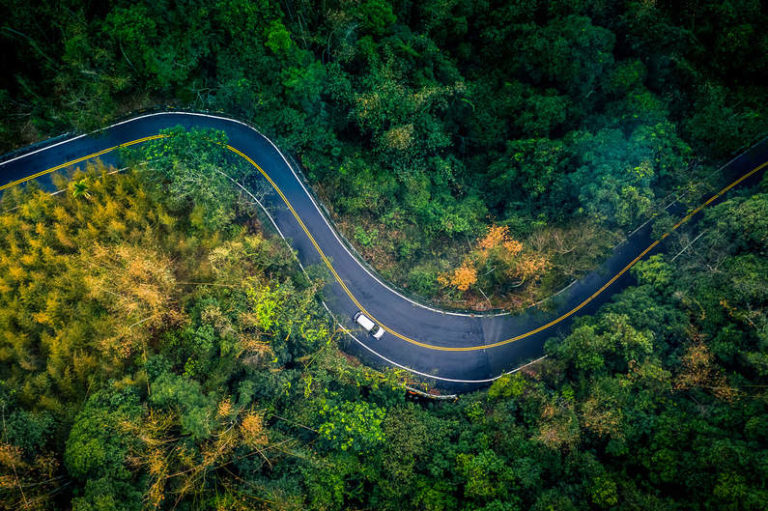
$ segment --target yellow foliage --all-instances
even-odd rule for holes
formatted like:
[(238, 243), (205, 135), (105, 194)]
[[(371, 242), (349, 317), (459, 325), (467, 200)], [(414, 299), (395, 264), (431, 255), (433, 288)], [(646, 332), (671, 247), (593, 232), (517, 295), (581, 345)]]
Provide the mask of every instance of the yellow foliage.
[(7, 268), (7, 273), (15, 283), (22, 281), (26, 275), (26, 273), (22, 267), (14, 265)]
[(490, 226), (485, 236), (478, 243), (479, 250), (486, 252), (500, 245), (508, 239), (509, 231), (508, 227), (504, 226)]
[(459, 267), (455, 269), (450, 275), (439, 277), (440, 283), (445, 286), (451, 286), (463, 292), (468, 290), (477, 280), (477, 270), (466, 262)]
[(54, 226), (54, 234), (56, 238), (60, 245), (66, 248), (74, 248), (76, 245), (72, 240), (66, 226), (63, 224), (57, 222)]
[(46, 452), (36, 454), (32, 460), (29, 456), (24, 460), (25, 451), (20, 448), (8, 443), (0, 442), (0, 494), (2, 498), (0, 502), (0, 509), (41, 510), (51, 508), (50, 497), (62, 483), (59, 477), (55, 477), (58, 464), (53, 454)]
[(676, 378), (674, 385), (675, 390), (687, 390), (693, 388), (703, 388), (711, 391), (715, 397), (728, 401), (734, 400), (739, 394), (737, 389), (728, 385), (727, 381), (714, 362), (714, 356), (698, 334), (693, 333), (694, 343), (688, 347), (682, 358), (682, 369)]
[(268, 440), (262, 414), (250, 411), (243, 418), (240, 425), (240, 433), (245, 444), (253, 448), (258, 448), (266, 446), (268, 444)]
[(491, 226), (485, 236), (479, 240), (477, 249), (474, 253), (476, 258), (482, 262), (487, 262), (494, 266), (500, 266), (504, 274), (517, 281), (519, 285), (530, 280), (537, 280), (549, 266), (549, 259), (542, 253), (526, 247), (521, 242), (509, 236), (509, 229), (505, 226)]
[(523, 243), (510, 237), (508, 227), (504, 226), (490, 226), (485, 236), (478, 241), (478, 246), (477, 255), (482, 260), (492, 257), (509, 264), (523, 251)]
[(146, 463), (150, 475), (155, 478), (162, 479), (167, 473), (167, 467), (164, 454), (160, 449), (151, 449), (148, 453)]
[(22, 459), (22, 451), (20, 448), (8, 443), (0, 443), (0, 466), (9, 469), (23, 469), (26, 465)]
[(459, 267), (447, 274), (438, 277), (439, 283), (445, 287), (452, 287), (463, 292), (467, 291), (478, 282), (479, 274), (483, 275), (484, 280), (479, 285), (478, 289), (490, 287), (502, 283), (497, 280), (511, 279), (511, 284), (516, 288), (524, 283), (538, 280), (550, 265), (549, 261), (544, 253), (533, 250), (510, 236), (508, 227), (494, 225), (487, 228), (486, 234), (477, 241), (476, 248), (469, 253)]
[[(161, 507), (167, 495), (172, 494), (177, 498), (201, 492), (203, 482), (212, 471), (220, 469), (233, 461), (236, 447), (244, 445), (258, 451), (264, 456), (259, 449), (269, 444), (262, 413), (251, 410), (243, 414), (238, 427), (232, 427), (232, 420), (221, 420), (209, 437), (192, 445), (188, 444), (185, 438), (177, 435), (181, 417), (178, 413), (156, 410), (150, 407), (139, 422), (123, 421), (120, 425), (121, 431), (134, 435), (141, 442), (133, 447), (128, 457), (135, 466), (144, 466), (149, 477), (149, 488), (147, 492), (147, 500), (150, 507)], [(218, 402), (217, 417), (236, 419), (241, 412), (228, 396)]]
[(223, 418), (228, 418), (232, 414), (233, 408), (230, 398), (226, 397), (220, 402), (218, 406), (217, 413), (218, 417)]
[(573, 415), (567, 413), (557, 412), (559, 413), (549, 418), (544, 418), (540, 423), (538, 434), (532, 438), (551, 449), (573, 449), (579, 444), (579, 427)]
[(274, 353), (271, 347), (267, 342), (261, 341), (258, 333), (254, 334), (242, 333), (238, 340), (239, 347), (242, 351), (240, 355), (240, 359), (243, 364), (252, 368), (258, 368), (264, 363), (274, 359)]
[(508, 273), (511, 277), (516, 278), (524, 282), (530, 279), (538, 279), (550, 264), (543, 254), (530, 253), (526, 253), (513, 265), (509, 269)]
[(158, 327), (172, 323), (179, 318), (179, 290), (174, 275), (181, 274), (196, 281), (201, 259), (205, 258), (205, 239), (187, 243), (184, 233), (162, 233), (156, 219), (163, 216), (165, 224), (174, 224), (172, 215), (142, 192), (140, 182), (133, 174), (106, 175), (102, 166), (92, 166), (91, 173), (75, 172), (75, 179), (88, 179), (90, 197), (86, 200), (68, 193), (52, 196), (40, 191), (11, 190), (7, 195), (19, 206), (0, 214), (0, 329), (0, 356), (18, 369), (15, 377), (30, 402), (37, 402), (41, 408), (59, 408), (62, 403), (46, 401), (44, 394), (51, 385), (69, 389), (72, 395), (79, 395), (97, 378), (107, 377), (120, 369), (122, 363), (150, 340)]
[(400, 151), (408, 149), (413, 144), (414, 130), (413, 123), (404, 125), (392, 128), (385, 133), (383, 138), (387, 148)]
[(518, 241), (513, 239), (508, 240), (503, 242), (503, 246), (507, 253), (513, 256), (518, 255), (523, 249), (522, 243)]

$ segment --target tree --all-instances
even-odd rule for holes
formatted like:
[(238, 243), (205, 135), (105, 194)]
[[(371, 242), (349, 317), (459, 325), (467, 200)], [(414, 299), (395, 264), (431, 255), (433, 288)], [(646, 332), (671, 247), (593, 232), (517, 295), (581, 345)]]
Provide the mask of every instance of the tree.
[(396, 17), (392, 10), (392, 6), (385, 0), (367, 0), (359, 5), (356, 10), (356, 14), (362, 22), (366, 29), (374, 35), (382, 35), (388, 27), (396, 21)]
[(440, 281), (444, 286), (452, 286), (461, 291), (466, 291), (477, 282), (477, 270), (473, 267), (462, 265), (453, 271), (452, 275), (439, 277)]
[(647, 330), (639, 331), (634, 328), (626, 315), (608, 312), (600, 316), (599, 321), (578, 320), (571, 334), (560, 345), (550, 347), (571, 366), (582, 374), (603, 374), (607, 371), (625, 370), (631, 361), (642, 361), (652, 353), (653, 333)]
[(613, 47), (615, 43), (615, 35), (605, 28), (593, 25), (590, 19), (582, 16), (571, 15), (554, 19), (543, 28), (530, 24), (523, 27), (525, 36), (518, 50), (523, 60), (525, 72), (536, 81), (553, 81), (568, 89), (571, 95), (583, 101), (596, 87), (603, 72), (613, 64)]
[(530, 285), (538, 281), (549, 264), (546, 256), (528, 247), (510, 236), (508, 226), (489, 226), (485, 236), (477, 240), (477, 245), (465, 258), (461, 265), (451, 272), (439, 276), (438, 281), (445, 287), (451, 286), (461, 292), (466, 292), (473, 286), (489, 301), (484, 290), (495, 290), (497, 294), (528, 284)]
[(465, 496), (479, 503), (506, 501), (514, 510), (517, 499), (514, 494), (510, 492), (510, 486), (515, 480), (512, 468), (505, 464), (503, 459), (490, 450), (484, 450), (476, 455), (464, 454), (459, 454), (456, 460), (458, 467), (458, 472), (462, 477)]
[(385, 416), (385, 411), (375, 405), (370, 404), (364, 401), (354, 403), (346, 401), (339, 402), (329, 399), (321, 401), (321, 407), (317, 414), (323, 421), (318, 428), (318, 432), (324, 443), (328, 448), (359, 453), (366, 453), (380, 445), (384, 438), (381, 426)]
[(67, 439), (64, 461), (69, 472), (72, 476), (85, 483), (85, 492), (83, 496), (73, 500), (73, 507), (79, 510), (140, 509), (142, 500), (141, 485), (133, 480), (133, 476), (126, 463), (126, 457), (131, 444), (136, 440), (124, 432), (122, 423), (138, 420), (141, 409), (136, 395), (130, 391), (112, 393), (104, 391), (92, 396), (78, 415)]
[[(500, 211), (508, 215), (521, 206), (531, 211), (541, 210), (549, 212), (556, 209), (567, 211), (568, 205), (554, 199), (564, 192), (553, 189), (553, 185), (561, 181), (566, 161), (566, 147), (561, 141), (545, 139), (527, 139), (507, 142), (504, 156), (494, 161), (489, 168), (489, 193)], [(553, 212), (553, 216), (558, 214)]]
[(164, 373), (152, 382), (150, 401), (151, 404), (160, 408), (178, 409), (182, 435), (191, 435), (193, 439), (198, 440), (209, 438), (213, 431), (215, 404), (212, 398), (203, 394), (198, 383), (171, 373)]
[(201, 229), (216, 230), (226, 227), (235, 216), (235, 203), (238, 193), (231, 180), (244, 177), (244, 168), (239, 160), (235, 165), (230, 164), (225, 151), (227, 140), (224, 133), (211, 130), (196, 130), (186, 131), (180, 127), (161, 131), (163, 137), (144, 143), (138, 148), (125, 153), (129, 161), (146, 163), (146, 181), (155, 187), (155, 191), (173, 212), (191, 212), (190, 218), (194, 226)]

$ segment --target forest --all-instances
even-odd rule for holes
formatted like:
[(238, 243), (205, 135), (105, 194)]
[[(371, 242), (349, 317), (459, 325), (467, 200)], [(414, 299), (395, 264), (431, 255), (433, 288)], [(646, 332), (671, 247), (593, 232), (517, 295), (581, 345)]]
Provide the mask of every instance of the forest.
[[(546, 345), (547, 359), (452, 402), (414, 400), (406, 395), (407, 373), (369, 369), (341, 351), (341, 335), (316, 298), (323, 281), (300, 272), (288, 248), (261, 222), (257, 208), (220, 171), (243, 174), (216, 150), (222, 134), (179, 132), (168, 141), (127, 152), (122, 173), (97, 161), (55, 178), (61, 193), (52, 196), (33, 183), (3, 193), (0, 212), (0, 509), (140, 510), (145, 509), (648, 510), (764, 510), (768, 492), (768, 181), (736, 190), (698, 222), (695, 245), (681, 253), (689, 239), (672, 239), (670, 253), (654, 255), (631, 270), (636, 283)], [(760, 0), (699, 1), (289, 0), (0, 2), (0, 153), (67, 132), (93, 130), (142, 109), (175, 108), (225, 112), (254, 124), (297, 160), (340, 231), (382, 276), (421, 300), (452, 308), (514, 310), (546, 297), (597, 265), (634, 228), (651, 218), (661, 233), (673, 221), (662, 210), (672, 196), (691, 205), (723, 184), (718, 166), (767, 133), (768, 11)]]

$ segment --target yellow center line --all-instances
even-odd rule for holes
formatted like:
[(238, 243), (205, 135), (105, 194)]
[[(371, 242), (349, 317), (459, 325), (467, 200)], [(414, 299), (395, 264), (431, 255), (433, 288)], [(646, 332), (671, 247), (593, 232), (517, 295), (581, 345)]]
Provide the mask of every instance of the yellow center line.
[[(449, 347), (433, 345), (414, 340), (395, 331), (378, 320), (363, 307), (339, 275), (288, 199), (267, 172), (252, 159), (241, 151), (230, 145), (225, 145), (226, 149), (240, 156), (260, 172), (282, 199), (336, 280), (353, 303), (364, 313), (379, 324), (385, 331), (398, 338), (411, 344), (427, 349), (439, 351), (458, 352), (475, 351), (498, 347), (521, 340), (550, 328), (571, 316), (586, 306), (602, 293), (673, 232), (718, 198), (768, 165), (768, 161), (756, 167), (715, 194), (704, 203), (693, 210), (644, 250), (594, 293), (569, 311), (541, 326), (511, 338), (486, 345), (459, 347)], [(115, 150), (148, 141), (168, 137), (168, 135), (158, 134), (142, 138), (105, 149), (51, 168), (1, 186), (0, 191), (90, 159), (98, 157)]]
[(0, 186), (0, 191), (7, 189), (28, 181), (32, 180), (59, 170), (82, 162), (94, 158), (98, 157), (118, 149), (131, 146), (137, 144), (151, 140), (168, 137), (166, 135), (158, 134), (131, 141), (96, 152), (85, 156), (62, 164), (39, 172), (12, 182), (10, 182)]

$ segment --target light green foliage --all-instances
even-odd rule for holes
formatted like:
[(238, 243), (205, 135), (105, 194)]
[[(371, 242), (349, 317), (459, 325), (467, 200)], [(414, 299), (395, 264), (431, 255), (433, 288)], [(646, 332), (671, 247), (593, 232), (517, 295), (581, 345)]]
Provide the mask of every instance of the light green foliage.
[(488, 397), (492, 399), (498, 399), (502, 398), (507, 399), (516, 399), (523, 395), (526, 385), (526, 380), (518, 372), (510, 375), (506, 375), (496, 380), (488, 390)]
[(318, 428), (318, 433), (325, 443), (333, 449), (348, 450), (358, 453), (366, 453), (377, 447), (384, 439), (381, 426), (385, 416), (385, 411), (379, 407), (365, 402), (338, 402), (332, 398), (322, 401), (318, 416), (323, 421)]
[(276, 323), (276, 315), (278, 310), (285, 298), (279, 291), (272, 291), (268, 286), (259, 290), (258, 292), (251, 288), (251, 299), (254, 304), (254, 311), (257, 317), (258, 325), (260, 329), (266, 332), (270, 332)]
[(374, 244), (375, 241), (378, 234), (378, 230), (374, 229), (369, 233), (365, 231), (362, 227), (356, 225), (355, 232), (355, 239), (358, 243), (364, 247), (369, 247)]
[(616, 483), (606, 477), (602, 476), (595, 479), (592, 484), (592, 492), (590, 497), (593, 503), (602, 508), (610, 508), (618, 504), (619, 498)]
[(290, 33), (282, 23), (278, 21), (272, 21), (269, 25), (266, 31), (267, 35), (265, 45), (276, 54), (283, 54), (288, 52), (292, 46), (292, 42), (290, 37)]
[(396, 17), (393, 12), (392, 7), (386, 0), (364, 0), (357, 8), (356, 13), (359, 18), (367, 29), (374, 35), (382, 35), (386, 29), (396, 21)]
[(651, 354), (653, 346), (653, 333), (649, 331), (638, 331), (630, 323), (626, 315), (611, 313), (605, 313), (598, 322), (589, 319), (578, 321), (572, 332), (564, 341), (553, 348), (560, 357), (572, 364), (574, 368), (583, 373), (597, 374), (610, 370), (620, 370), (627, 367), (630, 362), (640, 361)]
[(118, 481), (125, 481), (131, 479), (131, 473), (126, 465), (125, 458), (132, 438), (120, 429), (123, 421), (136, 421), (141, 411), (137, 394), (130, 392), (100, 392), (91, 397), (76, 418), (67, 440), (64, 461), (70, 474), (81, 480), (106, 478)]
[(261, 340), (268, 343), (271, 352), (275, 355), (275, 362), (288, 362), (295, 356), (305, 350), (312, 350), (329, 343), (333, 335), (326, 324), (321, 319), (319, 306), (316, 300), (316, 293), (319, 289), (320, 282), (315, 282), (311, 287), (298, 288), (290, 281), (269, 284), (253, 279), (246, 284), (247, 301), (252, 311), (254, 324), (258, 328)]
[(476, 455), (460, 454), (457, 458), (458, 472), (466, 479), (465, 494), (468, 498), (479, 499), (488, 499), (502, 495), (506, 492), (506, 488), (513, 479), (511, 468), (505, 464), (503, 459), (491, 451), (484, 451)]
[(150, 403), (158, 407), (178, 409), (181, 417), (182, 434), (191, 436), (195, 441), (207, 438), (213, 430), (214, 402), (210, 397), (203, 394), (198, 383), (177, 375), (166, 373), (161, 375), (151, 383)]
[(648, 259), (640, 262), (633, 267), (632, 271), (638, 280), (640, 284), (647, 284), (654, 288), (658, 293), (663, 293), (671, 289), (672, 280), (674, 273), (674, 268), (666, 262), (665, 257), (661, 255), (654, 255)]
[(706, 212), (706, 224), (714, 226), (714, 230), (704, 235), (706, 239), (704, 246), (710, 247), (711, 252), (726, 250), (732, 251), (764, 251), (768, 245), (768, 194), (763, 193), (749, 197), (735, 199)]

